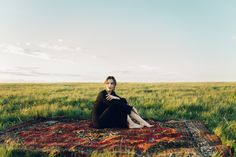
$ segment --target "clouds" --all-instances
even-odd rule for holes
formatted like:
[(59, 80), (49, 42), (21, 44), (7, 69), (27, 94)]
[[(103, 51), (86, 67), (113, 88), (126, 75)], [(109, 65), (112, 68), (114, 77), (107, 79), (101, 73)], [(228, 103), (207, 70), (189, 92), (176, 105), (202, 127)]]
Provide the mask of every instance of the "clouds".
[(180, 81), (187, 78), (179, 73), (175, 72), (171, 72), (156, 66), (145, 64), (141, 65), (130, 65), (125, 68), (111, 69), (103, 69), (99, 71), (95, 69), (92, 71), (87, 70), (83, 71), (72, 69), (71, 71), (65, 70), (60, 69), (59, 71), (54, 68), (50, 69), (46, 69), (39, 66), (14, 66), (10, 68), (0, 68), (0, 74), (1, 78), (0, 81), (8, 80), (12, 82), (22, 82), (21, 79), (24, 82), (68, 82), (97, 82), (97, 81), (102, 82), (105, 77), (109, 75), (113, 75), (117, 78), (119, 82), (147, 82), (176, 81)]
[[(26, 1), (22, 2), (18, 1), (4, 1), (0, 7), (0, 79), (4, 78), (9, 79), (13, 78), (26, 80), (41, 79), (54, 81), (57, 80), (83, 80), (91, 81), (103, 79), (107, 74), (113, 74), (125, 81), (193, 81), (197, 80), (210, 81), (214, 79), (219, 81), (227, 79), (235, 80), (236, 77), (229, 69), (236, 66), (235, 60), (236, 56), (235, 50), (236, 32), (234, 28), (236, 12), (231, 9), (235, 7), (235, 3), (228, 3), (216, 2), (212, 8), (212, 3), (194, 2), (185, 3), (187, 2), (167, 3), (163, 2), (147, 3), (146, 2), (138, 3), (128, 2), (127, 1), (125, 9), (122, 3), (96, 3), (77, 1), (61, 1), (56, 3), (49, 1)], [(188, 9), (195, 5), (194, 9)]]
[(0, 44), (0, 81), (7, 80), (12, 80), (13, 77), (16, 81), (20, 80), (46, 82), (85, 82), (91, 82), (101, 81), (108, 75), (115, 75), (120, 81), (141, 82), (155, 82), (192, 81), (197, 79), (192, 76), (193, 72), (186, 72), (178, 67), (166, 66), (169, 63), (174, 63), (163, 59), (164, 64), (153, 57), (146, 54), (146, 56), (142, 58), (134, 58), (139, 55), (134, 56), (131, 61), (127, 56), (124, 60), (124, 55), (117, 54), (114, 58), (112, 53), (104, 57), (98, 57), (102, 54), (94, 50), (94, 53), (83, 48), (76, 44), (72, 44), (60, 38), (56, 40), (44, 42), (28, 42), (4, 43)]
[(85, 73), (94, 68), (90, 66), (89, 67), (90, 61), (94, 62), (100, 58), (87, 51), (76, 44), (72, 44), (62, 39), (58, 39), (54, 41), (40, 42), (27, 42), (5, 43), (0, 43), (0, 81), (7, 80), (18, 80), (51, 82), (72, 81), (78, 81), (87, 80), (83, 77), (86, 77)]
[(31, 45), (29, 43), (25, 43), (25, 47), (23, 45), (19, 44), (13, 45), (15, 44), (1, 44), (0, 46), (1, 52), (14, 54), (17, 55), (22, 55), (26, 56), (39, 58), (42, 59), (48, 60), (52, 59), (47, 53), (41, 52), (41, 50), (27, 48), (26, 46), (27, 46)]
[(9, 68), (3, 69), (2, 67), (0, 70), (0, 81), (3, 82), (78, 82), (78, 80), (84, 80), (83, 76), (81, 74), (65, 72), (66, 71), (58, 72), (54, 72), (46, 71), (42, 69), (39, 67), (25, 67), (17, 66), (19, 67)]
[(22, 44), (23, 43), (12, 44), (6, 43), (0, 44), (0, 46), (1, 52), (5, 53), (9, 53), (18, 56), (16, 55), (20, 55), (28, 57), (32, 57), (45, 60), (52, 60), (56, 59), (52, 57), (45, 49), (41, 49), (38, 47), (36, 47), (32, 48), (32, 44), (27, 42)]
[(118, 77), (120, 81), (126, 81), (137, 82), (135, 81), (146, 82), (150, 81), (153, 82), (164, 81), (181, 80), (184, 76), (176, 72), (172, 72), (165, 68), (161, 67), (154, 63), (143, 64), (139, 64), (132, 62), (121, 61), (122, 55), (118, 55), (117, 57), (112, 57), (112, 52), (109, 56), (99, 57), (100, 53), (96, 51), (96, 55), (89, 51), (90, 52), (76, 44), (72, 44), (60, 38), (56, 39), (58, 40), (43, 42), (33, 42), (35, 41), (27, 42), (5, 43), (0, 43), (0, 54), (2, 54), (0, 60), (0, 81), (6, 80), (16, 80), (13, 82), (17, 82), (20, 80), (38, 82), (68, 82), (91, 81), (95, 82), (100, 80), (101, 81), (108, 75), (113, 75)]
[(19, 67), (4, 69), (0, 69), (0, 73), (8, 74), (14, 76), (28, 76), (32, 77), (45, 76), (52, 77), (50, 76), (61, 77), (81, 77), (81, 75), (79, 74), (74, 74), (62, 72), (63, 73), (57, 73), (45, 72), (41, 72), (40, 67), (20, 67), (19, 65)]
[(22, 42), (12, 43), (0, 43), (0, 49), (1, 49), (0, 53), (9, 53), (18, 56), (22, 56), (31, 57), (44, 60), (60, 62), (65, 62), (74, 63), (78, 60), (83, 58), (84, 59), (94, 59), (98, 58), (96, 55), (87, 53), (80, 47), (76, 45), (69, 45), (65, 43), (63, 39), (57, 39), (56, 41), (42, 42), (28, 42), (20, 43)]
[(189, 81), (192, 79), (191, 76), (188, 76), (181, 73), (177, 71), (172, 71), (168, 69), (165, 66), (165, 68), (151, 64), (142, 64), (140, 65), (130, 65), (125, 68), (124, 69), (111, 71), (112, 72), (108, 73), (119, 77), (121, 81), (140, 82), (164, 82), (171, 81), (169, 82), (178, 81)]

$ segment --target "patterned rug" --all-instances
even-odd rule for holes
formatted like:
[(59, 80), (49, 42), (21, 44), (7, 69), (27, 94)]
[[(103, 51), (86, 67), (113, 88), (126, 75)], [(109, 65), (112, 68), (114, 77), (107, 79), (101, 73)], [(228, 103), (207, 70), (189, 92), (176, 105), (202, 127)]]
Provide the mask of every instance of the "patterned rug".
[(10, 128), (0, 134), (0, 143), (8, 144), (12, 141), (17, 142), (20, 149), (27, 150), (35, 150), (45, 152), (49, 152), (53, 149), (55, 154), (70, 156), (92, 156), (98, 154), (109, 152), (119, 156), (201, 156), (205, 157), (212, 156), (216, 154), (220, 154), (223, 156), (227, 153), (225, 148), (218, 137), (210, 132), (200, 121), (192, 121), (188, 120), (160, 122), (152, 120), (147, 121), (155, 126), (151, 128), (146, 127), (139, 129), (109, 128), (103, 129), (96, 129), (92, 127), (91, 120), (69, 120), (64, 118), (44, 119), (40, 119), (34, 120), (23, 123)]

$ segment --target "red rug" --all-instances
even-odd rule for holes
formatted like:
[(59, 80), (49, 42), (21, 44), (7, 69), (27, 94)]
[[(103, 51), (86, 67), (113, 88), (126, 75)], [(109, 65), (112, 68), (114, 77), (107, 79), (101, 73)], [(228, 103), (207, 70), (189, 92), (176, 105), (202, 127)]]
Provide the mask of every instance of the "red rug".
[(28, 150), (36, 150), (46, 152), (48, 152), (53, 149), (55, 150), (55, 154), (63, 154), (79, 156), (89, 156), (94, 153), (101, 153), (108, 150), (116, 154), (116, 155), (127, 156), (128, 153), (134, 156), (167, 156), (171, 155), (188, 156), (211, 156), (217, 152), (223, 156), (227, 153), (225, 148), (218, 137), (210, 132), (200, 121), (177, 121), (159, 122), (151, 120), (147, 121), (151, 124), (154, 124), (154, 127), (150, 128), (145, 127), (140, 129), (128, 129), (114, 128), (98, 129), (92, 128), (91, 120), (85, 120), (75, 121), (57, 118), (58, 119), (40, 119), (23, 123), (10, 128), (6, 131), (0, 134), (0, 142), (6, 144), (10, 141), (17, 141), (21, 149)]

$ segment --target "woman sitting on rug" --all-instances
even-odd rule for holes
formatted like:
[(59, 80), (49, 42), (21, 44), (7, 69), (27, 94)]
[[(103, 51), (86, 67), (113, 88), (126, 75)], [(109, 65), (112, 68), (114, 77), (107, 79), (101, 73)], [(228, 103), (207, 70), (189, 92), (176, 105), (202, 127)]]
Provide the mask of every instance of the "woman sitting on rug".
[[(125, 98), (122, 98), (115, 93), (116, 79), (112, 76), (108, 76), (105, 81), (104, 83), (106, 88), (98, 93), (95, 103), (93, 107), (92, 116), (92, 122), (94, 127), (97, 128), (141, 128), (145, 126), (147, 127), (151, 127), (154, 125), (151, 125), (140, 117), (135, 107), (129, 105)], [(135, 119), (139, 124), (135, 123), (131, 118)]]

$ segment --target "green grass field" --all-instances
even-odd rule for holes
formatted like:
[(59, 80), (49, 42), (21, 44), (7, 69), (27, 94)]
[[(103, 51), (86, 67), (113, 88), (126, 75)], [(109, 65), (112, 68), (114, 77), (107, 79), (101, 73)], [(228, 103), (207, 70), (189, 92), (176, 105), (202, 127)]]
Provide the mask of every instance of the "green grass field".
[[(174, 119), (174, 120), (183, 119), (191, 119), (202, 120), (210, 130), (219, 136), (224, 144), (236, 147), (236, 82), (231, 83), (226, 83), (117, 83), (116, 92), (119, 96), (126, 98), (131, 105), (136, 107), (143, 118), (147, 119), (151, 118), (160, 121)], [(14, 84), (2, 83), (0, 86), (0, 131), (5, 129), (13, 125), (38, 117), (46, 117), (59, 116), (63, 115), (71, 118), (86, 119), (90, 119), (92, 108), (98, 92), (104, 88), (102, 83), (69, 83), (47, 84)]]

